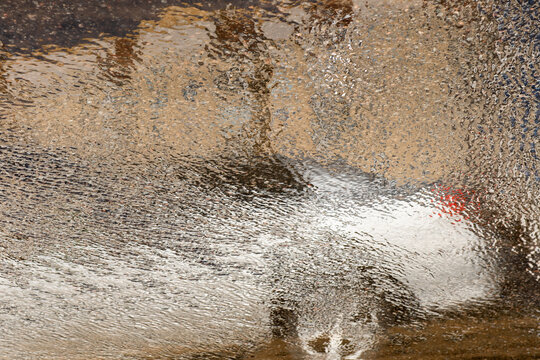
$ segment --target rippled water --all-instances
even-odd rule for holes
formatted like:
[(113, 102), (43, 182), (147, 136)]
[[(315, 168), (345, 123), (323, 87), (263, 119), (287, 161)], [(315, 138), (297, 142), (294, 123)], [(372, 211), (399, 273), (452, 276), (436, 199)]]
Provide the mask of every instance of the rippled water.
[(535, 1), (445, 1), (365, 0), (222, 2), (123, 1), (85, 3), (81, 1), (17, 2), (11, 0), (0, 3), (0, 359), (359, 359), (539, 358), (540, 248), (540, 167), (537, 150), (540, 123), (538, 5)]

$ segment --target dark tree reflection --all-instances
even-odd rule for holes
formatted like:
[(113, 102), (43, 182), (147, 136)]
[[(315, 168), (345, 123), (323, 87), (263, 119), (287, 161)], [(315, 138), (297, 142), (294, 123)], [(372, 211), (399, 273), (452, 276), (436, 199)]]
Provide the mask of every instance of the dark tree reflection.
[(98, 64), (103, 73), (103, 77), (117, 85), (123, 85), (129, 80), (131, 71), (132, 72), (136, 62), (141, 60), (136, 46), (136, 39), (130, 38), (118, 38), (114, 40), (114, 51), (108, 51), (105, 57), (98, 56)]

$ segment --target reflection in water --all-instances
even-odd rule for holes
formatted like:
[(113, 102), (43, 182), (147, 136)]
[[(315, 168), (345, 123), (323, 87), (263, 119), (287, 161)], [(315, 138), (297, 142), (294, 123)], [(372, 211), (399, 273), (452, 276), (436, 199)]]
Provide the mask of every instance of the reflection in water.
[[(66, 49), (52, 45), (24, 56), (16, 43), (7, 46), (0, 64), (0, 301), (0, 358), (310, 358), (435, 358), (489, 356), (526, 358), (538, 356), (539, 232), (537, 134), (537, 5), (529, 2), (340, 1), (266, 2), (249, 6), (166, 6), (156, 20), (143, 21), (127, 36), (92, 38)], [(57, 46), (69, 44), (59, 34)]]
[(270, 109), (268, 84), (273, 74), (272, 60), (269, 56), (264, 36), (257, 28), (249, 13), (243, 13), (239, 10), (227, 10), (218, 12), (215, 22), (215, 38), (208, 47), (208, 56), (212, 59), (219, 59), (230, 67), (221, 71), (216, 69), (219, 74), (215, 78), (216, 86), (221, 90), (237, 92), (246, 92), (250, 95), (244, 99), (250, 112), (250, 118), (244, 126), (243, 138), (253, 142), (252, 147), (252, 155), (261, 155), (268, 151), (269, 143), (268, 133), (270, 129)]
[[(241, 94), (240, 104), (227, 109), (231, 112), (246, 111), (246, 117), (239, 126), (239, 130), (227, 139), (228, 143), (241, 144), (242, 148), (235, 152), (234, 168), (243, 168), (244, 175), (241, 182), (269, 189), (277, 186), (263, 175), (264, 184), (256, 180), (264, 173), (276, 178), (279, 184), (287, 183), (296, 187), (301, 184), (294, 184), (294, 174), (276, 158), (271, 138), (271, 104), (269, 84), (272, 78), (274, 69), (268, 47), (275, 47), (274, 42), (267, 38), (253, 19), (254, 13), (241, 9), (230, 8), (216, 12), (213, 22), (215, 29), (210, 41), (205, 47), (209, 61), (209, 66), (213, 82), (217, 89), (214, 95), (224, 102), (233, 94)], [(193, 91), (194, 85), (190, 83), (188, 92)]]
[[(5, 71), (3, 63), (5, 59), (1, 58), (3, 59), (0, 59), (0, 103), (3, 109), (4, 108), (8, 106), (9, 93), (8, 86), (6, 79), (4, 77), (4, 75)], [(0, 114), (1, 118), (2, 114)]]
[(134, 67), (134, 62), (140, 60), (136, 50), (134, 49), (135, 45), (135, 41), (133, 39), (125, 38), (119, 38), (114, 40), (114, 53), (108, 51), (105, 58), (102, 58), (98, 53), (97, 57), (97, 61), (104, 74), (105, 79), (112, 82), (120, 87), (124, 82), (130, 78), (129, 74)]

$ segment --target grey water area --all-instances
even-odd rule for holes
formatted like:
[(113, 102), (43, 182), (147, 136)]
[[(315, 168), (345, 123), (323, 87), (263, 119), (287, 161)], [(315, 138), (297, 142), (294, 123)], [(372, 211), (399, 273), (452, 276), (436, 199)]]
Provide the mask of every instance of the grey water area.
[[(49, 220), (56, 224), (39, 236), (49, 240), (41, 244), (25, 244), (38, 247), (31, 257), (14, 253), (3, 261), (1, 291), (4, 306), (2, 316), (4, 346), (15, 356), (63, 356), (67, 352), (104, 356), (113, 354), (128, 339), (142, 339), (146, 342), (206, 348), (210, 344), (248, 344), (254, 347), (277, 331), (289, 337), (292, 330), (309, 355), (318, 355), (308, 343), (322, 336), (328, 336), (328, 356), (339, 354), (342, 338), (351, 342), (350, 356), (358, 356), (371, 345), (384, 324), (420, 319), (445, 309), (490, 301), (497, 293), (497, 265), (484, 237), (465, 225), (456, 225), (438, 216), (428, 193), (404, 191), (361, 173), (338, 169), (339, 173), (311, 164), (302, 164), (299, 169), (311, 192), (239, 195), (232, 190), (217, 188), (204, 190), (170, 176), (151, 192), (138, 189), (124, 199), (130, 206), (116, 209), (114, 214), (99, 214), (100, 208), (82, 216), (74, 209), (66, 209), (54, 218), (42, 210), (30, 220), (41, 230)], [(92, 191), (105, 202), (119, 194), (108, 193), (97, 180), (85, 174), (85, 185), (75, 183), (80, 192)], [(67, 234), (58, 231), (62, 226), (71, 229)], [(271, 314), (287, 317), (273, 320)], [(157, 179), (147, 179), (156, 187)]]
[(264, 1), (201, 2), (159, 1), (5, 1), (0, 3), (0, 359), (531, 359), (540, 357), (540, 230), (538, 138), (540, 106), (538, 89), (539, 7), (535, 1)]

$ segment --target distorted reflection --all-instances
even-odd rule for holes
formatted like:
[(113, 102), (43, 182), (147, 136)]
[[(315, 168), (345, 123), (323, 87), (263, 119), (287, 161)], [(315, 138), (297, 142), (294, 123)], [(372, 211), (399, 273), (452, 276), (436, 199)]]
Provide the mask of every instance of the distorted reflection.
[[(4, 108), (8, 106), (9, 95), (9, 91), (7, 81), (5, 78), (5, 72), (4, 63), (5, 59), (3, 54), (1, 52), (0, 54), (0, 105), (3, 109)], [(0, 117), (4, 118), (2, 112), (1, 114), (0, 112)]]
[(117, 85), (121, 85), (127, 81), (130, 77), (130, 72), (133, 71), (135, 61), (140, 61), (136, 48), (135, 40), (128, 38), (119, 38), (114, 40), (114, 52), (107, 52), (106, 58), (102, 58), (98, 53), (97, 58), (97, 62), (102, 70), (106, 79), (113, 82)]
[(216, 85), (220, 90), (237, 91), (247, 91), (250, 97), (245, 99), (251, 115), (250, 119), (244, 127), (244, 138), (253, 141), (252, 148), (252, 155), (268, 152), (269, 143), (268, 134), (270, 127), (270, 105), (268, 84), (273, 74), (272, 60), (269, 55), (264, 35), (258, 28), (252, 18), (254, 14), (247, 13), (239, 10), (225, 10), (218, 13), (215, 20), (215, 37), (208, 46), (209, 58), (217, 58), (229, 64), (230, 68), (220, 72), (216, 77)]
[[(92, 9), (85, 19), (60, 24), (84, 24), (72, 37), (65, 32), (11, 36), (10, 45), (0, 48), (0, 358), (105, 359), (254, 359), (535, 358), (538, 353), (540, 234), (538, 135), (538, 8), (533, 2), (467, 1), (344, 0), (239, 2), (223, 3), (136, 2), (127, 13), (124, 2)], [(33, 4), (13, 12), (24, 21), (47, 14), (47, 8)], [(10, 22), (30, 33), (29, 24)]]

